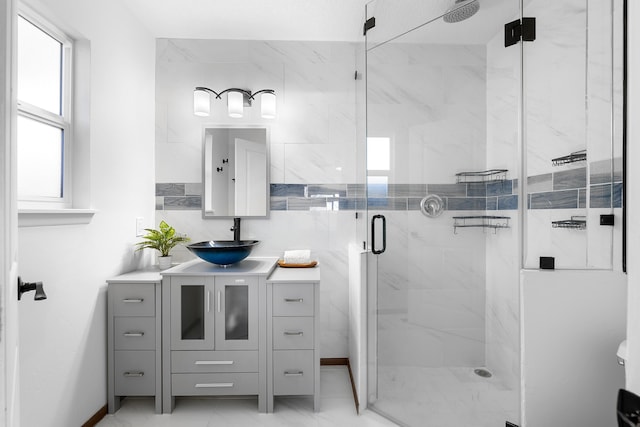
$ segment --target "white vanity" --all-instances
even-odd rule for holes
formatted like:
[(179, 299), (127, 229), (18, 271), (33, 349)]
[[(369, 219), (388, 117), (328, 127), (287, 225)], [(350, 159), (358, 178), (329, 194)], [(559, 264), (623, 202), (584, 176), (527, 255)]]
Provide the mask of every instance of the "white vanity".
[(196, 259), (161, 272), (154, 268), (125, 274), (108, 280), (108, 405), (110, 414), (118, 410), (121, 396), (155, 396), (156, 412), (171, 413), (175, 405), (175, 398), (183, 396), (218, 396), (257, 395), (259, 412), (273, 412), (276, 396), (307, 395), (313, 397), (314, 409), (319, 410), (319, 294), (320, 268), (281, 268), (277, 266), (277, 258), (248, 258), (225, 268)]

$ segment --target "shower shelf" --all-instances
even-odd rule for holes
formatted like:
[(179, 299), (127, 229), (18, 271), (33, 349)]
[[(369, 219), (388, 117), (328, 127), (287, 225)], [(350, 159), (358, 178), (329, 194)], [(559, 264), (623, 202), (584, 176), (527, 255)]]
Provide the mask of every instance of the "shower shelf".
[(586, 216), (571, 216), (571, 219), (569, 220), (552, 221), (552, 228), (560, 228), (575, 229), (582, 230), (586, 229)]
[(558, 166), (573, 163), (581, 161), (586, 161), (587, 157), (587, 150), (579, 150), (581, 151), (572, 152), (571, 154), (564, 156), (552, 159), (552, 166)]
[(456, 174), (457, 183), (476, 183), (483, 182), (502, 181), (506, 180), (507, 169), (489, 169), (491, 170), (468, 172), (461, 172)]
[(453, 216), (454, 222), (454, 234), (457, 234), (457, 228), (487, 228), (494, 229), (494, 233), (500, 228), (510, 228), (509, 221), (511, 217), (503, 216), (492, 216), (481, 215), (477, 216)]

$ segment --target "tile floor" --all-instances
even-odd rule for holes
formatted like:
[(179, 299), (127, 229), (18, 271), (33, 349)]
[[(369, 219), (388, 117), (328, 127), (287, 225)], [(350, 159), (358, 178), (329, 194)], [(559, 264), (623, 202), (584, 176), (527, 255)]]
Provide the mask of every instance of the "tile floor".
[(215, 426), (234, 427), (321, 427), (338, 426), (361, 427), (390, 427), (396, 425), (371, 411), (356, 415), (351, 388), (346, 367), (342, 366), (322, 366), (321, 371), (321, 411), (313, 412), (312, 400), (307, 398), (277, 398), (273, 414), (262, 414), (257, 412), (257, 401), (253, 399), (210, 399), (190, 398), (176, 399), (176, 406), (172, 414), (154, 414), (154, 404), (152, 398), (127, 398), (122, 403), (121, 409), (115, 415), (108, 415), (96, 425), (100, 427), (211, 427)]

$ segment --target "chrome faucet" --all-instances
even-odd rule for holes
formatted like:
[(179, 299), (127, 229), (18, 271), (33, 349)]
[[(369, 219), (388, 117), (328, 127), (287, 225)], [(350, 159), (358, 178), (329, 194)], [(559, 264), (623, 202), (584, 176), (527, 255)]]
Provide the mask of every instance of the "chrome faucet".
[(234, 224), (232, 228), (229, 230), (234, 232), (234, 241), (239, 241), (242, 239), (240, 238), (241, 228), (240, 224), (241, 218), (234, 218)]

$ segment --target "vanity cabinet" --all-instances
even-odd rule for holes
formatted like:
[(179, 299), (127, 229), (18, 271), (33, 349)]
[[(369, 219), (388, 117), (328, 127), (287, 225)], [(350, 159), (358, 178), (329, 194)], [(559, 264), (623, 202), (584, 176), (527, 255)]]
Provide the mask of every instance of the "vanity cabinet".
[(268, 394), (267, 399), (268, 413), (273, 411), (275, 397), (287, 395), (306, 395), (313, 396), (314, 410), (319, 411), (320, 393), (319, 312), (319, 299), (320, 267), (312, 268), (277, 268), (267, 282), (267, 327), (269, 331), (267, 343)]
[(258, 408), (262, 413), (267, 411), (266, 326), (264, 319), (266, 308), (266, 280), (275, 267), (277, 258), (250, 258), (225, 268), (197, 260), (191, 261), (163, 272), (162, 286), (163, 298), (163, 329), (164, 333), (162, 369), (163, 377), (163, 412), (168, 413), (173, 411), (176, 396), (258, 395)]
[(155, 412), (160, 413), (162, 408), (161, 389), (161, 277), (157, 269), (153, 268), (121, 275), (108, 280), (107, 303), (107, 329), (108, 413), (114, 413), (119, 409), (121, 398), (125, 396), (155, 396)]

